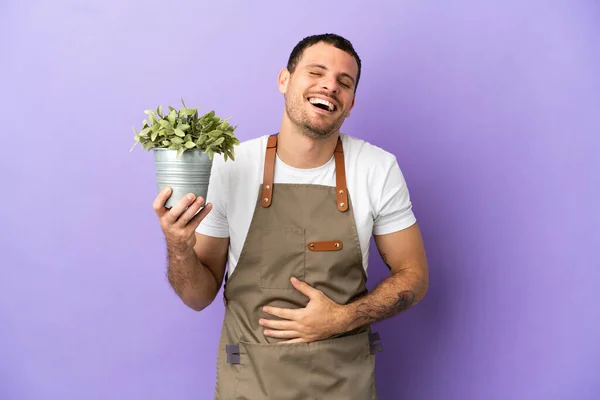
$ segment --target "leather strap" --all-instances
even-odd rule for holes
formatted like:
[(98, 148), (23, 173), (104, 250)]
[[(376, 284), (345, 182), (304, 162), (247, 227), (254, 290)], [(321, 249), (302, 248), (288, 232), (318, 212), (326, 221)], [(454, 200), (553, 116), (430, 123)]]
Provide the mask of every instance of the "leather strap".
[(335, 149), (334, 154), (336, 170), (336, 184), (337, 206), (339, 211), (344, 212), (348, 210), (348, 202), (347, 189), (345, 168), (344, 159), (343, 146), (342, 142), (341, 137), (338, 137), (338, 141)]
[[(261, 203), (262, 207), (266, 208), (270, 206), (272, 202), (273, 193), (274, 173), (277, 142), (277, 135), (271, 135), (268, 139), (265, 157), (263, 183), (261, 198)], [(343, 147), (341, 137), (338, 137), (338, 141), (334, 153), (336, 173), (336, 190), (337, 206), (339, 211), (344, 212), (348, 210), (348, 201), (346, 177)]]
[(263, 184), (261, 200), (261, 205), (266, 208), (270, 206), (272, 201), (273, 188), (274, 176), (275, 160), (277, 144), (277, 135), (271, 135), (268, 139), (265, 157)]
[(307, 245), (307, 248), (311, 251), (338, 251), (342, 249), (343, 245), (341, 241), (337, 240), (336, 240), (331, 241), (311, 242)]

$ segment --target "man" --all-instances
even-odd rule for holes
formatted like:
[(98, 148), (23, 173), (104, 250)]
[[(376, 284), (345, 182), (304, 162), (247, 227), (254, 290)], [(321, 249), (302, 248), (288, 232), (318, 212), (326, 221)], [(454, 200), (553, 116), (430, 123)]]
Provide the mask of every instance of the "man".
[[(205, 208), (203, 199), (191, 195), (169, 210), (164, 207), (169, 191), (159, 194), (153, 205), (166, 238), (169, 258), (168, 275), (170, 283), (185, 304), (195, 310), (201, 311), (213, 302), (225, 277), (226, 263), (228, 268), (224, 291), (225, 311), (217, 363), (216, 399), (377, 399), (374, 372), (374, 354), (381, 349), (378, 335), (371, 332), (370, 324), (394, 316), (419, 302), (428, 288), (427, 262), (419, 229), (412, 210), (406, 183), (393, 155), (364, 141), (340, 133), (340, 128), (353, 107), (361, 70), (361, 62), (351, 43), (338, 35), (327, 34), (304, 38), (292, 51), (288, 64), (279, 74), (278, 86), (286, 101), (280, 132), (243, 142), (236, 150), (236, 162), (226, 162), (215, 157)], [(391, 274), (369, 294), (365, 286), (369, 243), (372, 235)]]

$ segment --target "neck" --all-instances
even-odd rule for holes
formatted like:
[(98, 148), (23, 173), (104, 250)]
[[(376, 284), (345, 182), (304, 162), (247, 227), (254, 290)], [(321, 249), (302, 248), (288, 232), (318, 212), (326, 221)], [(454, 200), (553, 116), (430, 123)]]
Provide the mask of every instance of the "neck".
[(325, 164), (330, 160), (334, 153), (339, 135), (339, 132), (334, 134), (327, 138), (321, 139), (313, 139), (304, 134), (299, 130), (287, 124), (282, 124), (278, 137), (277, 152), (280, 159), (286, 164), (294, 168), (307, 169), (316, 168)]

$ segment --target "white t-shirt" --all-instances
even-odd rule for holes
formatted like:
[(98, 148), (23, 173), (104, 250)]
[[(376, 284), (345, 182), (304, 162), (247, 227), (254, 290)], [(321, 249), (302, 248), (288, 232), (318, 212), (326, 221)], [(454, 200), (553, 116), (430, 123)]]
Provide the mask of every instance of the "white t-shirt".
[[(343, 143), (348, 191), (352, 199), (353, 211), (363, 256), (363, 266), (367, 271), (371, 235), (382, 235), (405, 229), (416, 222), (405, 180), (394, 155), (365, 141), (341, 133)], [(255, 208), (259, 187), (263, 179), (263, 168), (268, 134), (242, 143), (235, 148), (235, 161), (229, 160), (225, 162), (221, 154), (215, 154), (206, 201), (212, 203), (213, 208), (197, 228), (198, 233), (215, 237), (230, 237), (228, 259), (229, 275), (234, 270), (242, 250)], [(296, 169), (285, 164), (276, 156), (274, 183), (318, 184), (335, 187), (335, 162), (333, 157), (324, 165), (311, 169)]]

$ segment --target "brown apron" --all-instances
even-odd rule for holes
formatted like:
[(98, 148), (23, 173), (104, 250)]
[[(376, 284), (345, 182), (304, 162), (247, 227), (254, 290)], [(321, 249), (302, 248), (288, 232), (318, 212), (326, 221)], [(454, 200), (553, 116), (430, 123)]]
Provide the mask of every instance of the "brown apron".
[(342, 140), (339, 138), (334, 155), (336, 167), (336, 187), (304, 184), (273, 184), (277, 136), (269, 136), (265, 158), (264, 177), (251, 224), (237, 266), (225, 283), (224, 294), (226, 307), (218, 354), (215, 399), (226, 400), (290, 400), (294, 399), (361, 400), (377, 399), (374, 372), (374, 353), (381, 350), (378, 334), (372, 334), (369, 326), (313, 343), (277, 344), (283, 340), (264, 336), (264, 327), (258, 324), (260, 318), (277, 319), (261, 310), (264, 305), (287, 308), (304, 308), (309, 300), (289, 283), (292, 276), (304, 281), (340, 304), (347, 304), (366, 294), (366, 277), (363, 266), (361, 249), (349, 196), (347, 192)]

